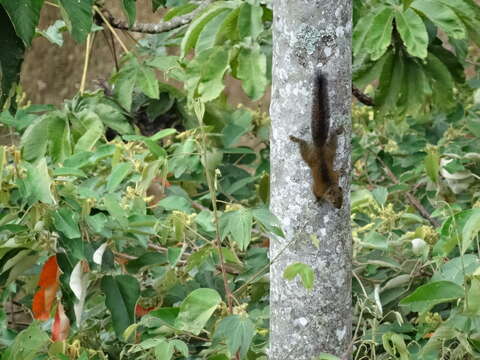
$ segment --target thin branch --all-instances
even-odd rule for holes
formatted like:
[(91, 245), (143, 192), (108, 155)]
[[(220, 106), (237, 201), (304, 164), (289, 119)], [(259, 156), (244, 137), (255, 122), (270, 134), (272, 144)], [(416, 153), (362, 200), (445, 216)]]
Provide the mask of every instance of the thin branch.
[(357, 100), (365, 105), (370, 106), (375, 106), (374, 100), (370, 97), (362, 92), (357, 87), (353, 86), (352, 87), (352, 93), (353, 95)]
[(96, 6), (94, 6), (94, 10), (95, 10), (102, 20), (107, 26), (113, 35), (119, 43), (126, 54), (131, 53), (115, 31), (113, 27), (110, 23), (105, 17), (100, 9)]
[(82, 95), (84, 93), (89, 63), (91, 46), (91, 34), (90, 32), (87, 36), (86, 43), (85, 57), (82, 75), (79, 93)]
[[(423, 217), (430, 222), (431, 225), (435, 227), (439, 227), (440, 223), (436, 219), (432, 218), (428, 211), (423, 206), (417, 198), (412, 195), (409, 191), (406, 191), (405, 194), (408, 200), (412, 206), (416, 208)], [(384, 161), (376, 155), (376, 157), (382, 165), (386, 174), (395, 184), (399, 184), (399, 180)]]
[(102, 9), (103, 15), (107, 18), (109, 23), (115, 28), (128, 31), (151, 34), (156, 34), (166, 32), (180, 27), (185, 25), (189, 23), (200, 13), (209, 5), (214, 1), (212, 0), (206, 0), (201, 3), (195, 10), (187, 14), (180, 16), (178, 16), (169, 21), (161, 22), (157, 24), (149, 23), (135, 23), (131, 26), (126, 22), (122, 20), (116, 19), (107, 9)]

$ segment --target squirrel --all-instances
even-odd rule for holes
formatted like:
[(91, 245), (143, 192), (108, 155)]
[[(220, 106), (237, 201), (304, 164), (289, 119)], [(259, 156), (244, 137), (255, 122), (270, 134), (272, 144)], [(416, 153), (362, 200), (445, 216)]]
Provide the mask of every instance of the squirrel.
[(324, 74), (320, 72), (316, 72), (314, 76), (312, 110), (311, 121), (312, 143), (306, 141), (293, 136), (289, 137), (291, 141), (299, 144), (301, 156), (311, 170), (313, 181), (312, 189), (317, 201), (324, 200), (332, 204), (335, 208), (340, 209), (343, 203), (343, 191), (339, 183), (340, 171), (334, 170), (334, 160), (336, 155), (337, 145), (337, 136), (343, 132), (343, 127), (338, 127), (329, 137), (330, 123), (330, 116), (328, 100), (328, 83)]

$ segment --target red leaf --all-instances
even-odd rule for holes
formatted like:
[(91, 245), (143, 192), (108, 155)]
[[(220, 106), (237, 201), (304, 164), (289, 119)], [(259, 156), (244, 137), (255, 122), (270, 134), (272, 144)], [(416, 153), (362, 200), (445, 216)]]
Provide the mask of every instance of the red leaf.
[(138, 304), (137, 304), (135, 308), (135, 312), (136, 316), (141, 317), (147, 314), (151, 311), (155, 309), (155, 307), (145, 308), (142, 306)]
[(67, 340), (70, 327), (70, 320), (66, 315), (64, 311), (63, 305), (59, 301), (57, 308), (54, 321), (52, 325), (52, 341), (62, 341)]

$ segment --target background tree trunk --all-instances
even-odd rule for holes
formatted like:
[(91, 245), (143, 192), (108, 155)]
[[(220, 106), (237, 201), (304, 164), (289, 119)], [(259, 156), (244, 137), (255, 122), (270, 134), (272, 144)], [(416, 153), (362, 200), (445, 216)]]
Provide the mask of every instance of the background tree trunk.
[[(274, 27), (273, 82), (271, 110), (272, 126), (271, 149), (271, 206), (273, 213), (279, 217), (286, 233), (286, 239), (277, 239), (271, 242), (271, 309), (270, 360), (289, 359), (310, 360), (323, 352), (343, 356), (349, 347), (351, 338), (351, 241), (349, 195), (349, 176), (342, 177), (341, 184), (344, 190), (343, 207), (339, 210), (324, 202), (317, 204), (312, 193), (310, 171), (301, 159), (297, 146), (287, 138), (291, 134), (311, 141), (310, 121), (313, 77), (316, 68), (327, 74), (329, 85), (329, 100), (331, 115), (331, 130), (343, 125), (346, 131), (339, 138), (336, 167), (350, 169), (351, 101), (351, 51), (352, 5), (350, 0), (274, 0)], [(289, 281), (282, 278), (284, 268), (296, 262), (306, 263), (315, 270), (316, 278), (313, 291), (304, 289), (299, 280)]]

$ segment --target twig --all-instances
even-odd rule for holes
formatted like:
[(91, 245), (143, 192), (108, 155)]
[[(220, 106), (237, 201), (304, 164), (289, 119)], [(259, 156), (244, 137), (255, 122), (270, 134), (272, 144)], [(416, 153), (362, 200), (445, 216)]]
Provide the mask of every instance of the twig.
[[(417, 199), (408, 191), (406, 191), (405, 194), (407, 198), (411, 205), (415, 207), (424, 218), (430, 222), (433, 227), (439, 227), (440, 223), (435, 219), (431, 217), (429, 213)], [(398, 179), (385, 162), (377, 156), (376, 157), (382, 165), (387, 176), (391, 178), (392, 181), (396, 184), (400, 183)]]
[(96, 11), (103, 21), (107, 26), (113, 35), (117, 40), (121, 46), (122, 48), (127, 54), (130, 53), (130, 52), (126, 46), (115, 31), (111, 24), (110, 23), (105, 17), (98, 7), (96, 6), (94, 6), (94, 10)]
[(189, 13), (182, 16), (178, 16), (169, 21), (163, 22), (157, 24), (149, 23), (135, 23), (131, 26), (126, 22), (122, 20), (117, 19), (105, 9), (101, 9), (108, 19), (108, 22), (115, 28), (122, 30), (125, 30), (135, 32), (151, 34), (156, 34), (166, 32), (180, 27), (189, 23), (210, 4), (212, 3), (212, 0), (207, 0), (202, 2), (200, 6), (193, 11)]
[(357, 100), (365, 105), (370, 106), (375, 106), (375, 104), (372, 98), (362, 92), (356, 87), (352, 85), (352, 93), (353, 95)]
[(87, 36), (86, 41), (86, 46), (84, 63), (81, 81), (79, 93), (82, 95), (84, 93), (86, 80), (88, 70), (88, 66), (90, 57), (91, 38), (91, 34), (90, 32)]

